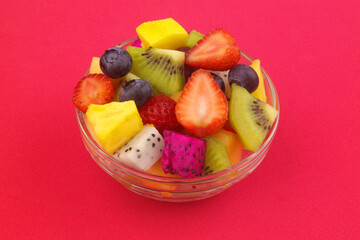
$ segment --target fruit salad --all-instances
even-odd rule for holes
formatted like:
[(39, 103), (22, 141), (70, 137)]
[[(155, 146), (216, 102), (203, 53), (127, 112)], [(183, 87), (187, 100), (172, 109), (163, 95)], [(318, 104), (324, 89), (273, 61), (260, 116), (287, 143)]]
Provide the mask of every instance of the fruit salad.
[(172, 18), (142, 23), (136, 29), (139, 40), (126, 47), (113, 47), (106, 49), (101, 57), (93, 57), (88, 73), (76, 85), (73, 96), (73, 102), (77, 109), (85, 114), (94, 135), (104, 150), (114, 159), (130, 168), (156, 175), (180, 178), (192, 178), (214, 174), (227, 169), (241, 161), (244, 149), (255, 152), (261, 147), (278, 115), (278, 111), (267, 103), (267, 98), (259, 60), (254, 60), (251, 65), (239, 64), (241, 53), (234, 37), (226, 30), (217, 28), (207, 33), (201, 33), (195, 30), (187, 31)]

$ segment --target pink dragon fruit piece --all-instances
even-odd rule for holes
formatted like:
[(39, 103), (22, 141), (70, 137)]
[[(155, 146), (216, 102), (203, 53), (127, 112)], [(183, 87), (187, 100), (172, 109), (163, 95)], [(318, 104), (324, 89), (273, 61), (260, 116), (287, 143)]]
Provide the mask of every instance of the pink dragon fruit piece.
[(139, 47), (141, 48), (141, 41), (142, 40), (138, 39), (130, 46)]
[(164, 130), (164, 136), (165, 146), (163, 151), (163, 155), (161, 160), (164, 172), (167, 173), (177, 174), (185, 178), (191, 178), (197, 176), (201, 176), (205, 159), (206, 147), (206, 141), (196, 138), (188, 136), (172, 131)]

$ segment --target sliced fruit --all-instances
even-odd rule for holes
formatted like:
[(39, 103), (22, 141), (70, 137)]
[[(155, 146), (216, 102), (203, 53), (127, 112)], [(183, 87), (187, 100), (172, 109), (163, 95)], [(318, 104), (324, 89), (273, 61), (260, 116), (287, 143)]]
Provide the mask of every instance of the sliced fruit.
[(213, 79), (212, 75), (206, 70), (201, 69), (194, 72), (187, 82), (175, 108), (176, 116), (179, 123), (190, 133), (198, 137), (203, 137), (214, 133), (221, 129), (228, 118), (228, 104), (225, 96), (217, 84)]
[(154, 94), (162, 93), (170, 96), (177, 92), (182, 90), (184, 85), (184, 61), (185, 53), (179, 51), (173, 50), (156, 49), (152, 48), (148, 49), (144, 49), (130, 46), (126, 48), (130, 54), (133, 60), (133, 64), (131, 72), (141, 78), (147, 80), (151, 84), (153, 88)]
[(236, 45), (236, 41), (234, 37), (229, 33), (222, 29), (215, 29), (204, 36), (204, 38), (198, 41), (198, 43), (186, 53), (185, 62), (188, 65), (192, 67), (202, 68), (210, 70), (214, 70), (219, 71), (227, 70), (236, 65), (240, 58), (241, 57), (240, 50)]
[(143, 129), (132, 138), (122, 147), (115, 152), (112, 156), (119, 161), (128, 166), (136, 169), (141, 171), (145, 171), (149, 169), (157, 160), (161, 158), (164, 147), (164, 139), (156, 129), (156, 128), (150, 125), (147, 125), (142, 128)]
[(111, 79), (106, 76), (102, 74), (91, 74), (87, 75), (80, 80), (75, 87), (72, 100), (77, 109), (85, 113), (87, 110), (90, 104), (105, 104), (111, 102), (113, 98), (114, 94), (114, 88), (111, 82)]
[(165, 129), (175, 131), (181, 129), (181, 125), (177, 121), (175, 113), (175, 109), (176, 103), (173, 99), (163, 94), (159, 94), (152, 97), (141, 107), (140, 111), (140, 115), (144, 124), (153, 124), (158, 131), (162, 134)]
[(174, 174), (169, 173), (165, 173), (162, 166), (161, 160), (160, 160), (156, 162), (149, 170), (145, 171), (146, 173), (158, 176), (174, 178), (181, 178), (181, 176)]
[(204, 36), (204, 35), (194, 30), (192, 30), (189, 34), (185, 42), (185, 46), (191, 48), (196, 45), (198, 41), (202, 39)]
[(137, 47), (141, 47), (141, 41), (142, 40), (138, 39), (137, 40), (133, 42), (131, 46)]
[(266, 137), (274, 122), (278, 114), (277, 110), (268, 104), (263, 102), (256, 98), (251, 95), (246, 89), (235, 84), (231, 85), (232, 89), (229, 110), (229, 115), (230, 123), (239, 136), (243, 144), (245, 149), (252, 151), (257, 151), (260, 147)]
[(161, 159), (164, 172), (167, 173), (178, 174), (185, 178), (191, 178), (197, 176), (201, 176), (203, 169), (204, 162), (205, 158), (206, 146), (206, 142), (202, 139), (197, 138), (171, 131), (165, 130), (164, 135), (165, 147), (164, 147), (162, 159)]
[(265, 90), (264, 81), (260, 65), (260, 61), (259, 59), (255, 59), (250, 66), (254, 69), (258, 76), (259, 80), (259, 84), (257, 89), (253, 92), (252, 91), (252, 96), (253, 96), (259, 99), (264, 102), (267, 102), (267, 98)]
[(111, 155), (118, 149), (121, 147), (134, 136), (143, 128), (142, 120), (139, 114), (134, 101), (128, 101), (126, 102), (113, 102), (103, 105), (91, 104), (86, 114), (90, 124), (94, 131), (102, 146), (107, 153)]
[(101, 69), (100, 66), (100, 58), (98, 57), (93, 57), (92, 60), (89, 70), (89, 74), (104, 74)]
[[(165, 177), (170, 178), (180, 178), (182, 177), (176, 174), (166, 173), (165, 173), (162, 166), (161, 160), (158, 160), (149, 170), (145, 171), (146, 173), (151, 174), (157, 176)], [(154, 188), (152, 189), (170, 190), (174, 190), (178, 187), (174, 184), (161, 182), (151, 181), (145, 179), (141, 179), (142, 183), (149, 187)], [(171, 193), (166, 192), (162, 192), (162, 195), (165, 196), (171, 196)]]
[(243, 150), (243, 146), (239, 138), (235, 133), (222, 129), (219, 130), (219, 131), (214, 134), (210, 135), (218, 139), (224, 143), (229, 157), (229, 159), (232, 165), (234, 165), (240, 162), (242, 157)]
[(204, 138), (206, 141), (206, 152), (205, 159), (203, 175), (209, 175), (214, 173), (219, 172), (228, 168), (232, 165), (231, 164), (226, 148), (226, 146), (223, 142), (216, 138), (211, 136), (208, 136)]
[(172, 18), (165, 19), (146, 22), (137, 27), (136, 31), (142, 43), (142, 48), (149, 48), (149, 47), (165, 49), (176, 49), (185, 46), (185, 41), (188, 35), (188, 34), (184, 28)]

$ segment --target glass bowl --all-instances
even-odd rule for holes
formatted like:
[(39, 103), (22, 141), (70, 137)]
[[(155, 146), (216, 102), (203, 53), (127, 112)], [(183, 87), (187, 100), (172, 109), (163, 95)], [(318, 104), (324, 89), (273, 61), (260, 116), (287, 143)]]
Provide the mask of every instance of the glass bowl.
[[(86, 148), (96, 163), (106, 172), (128, 189), (140, 195), (154, 199), (163, 201), (176, 202), (183, 202), (204, 199), (218, 194), (247, 176), (262, 162), (268, 151), (277, 129), (279, 121), (279, 114), (275, 121), (264, 142), (258, 151), (252, 152), (244, 150), (242, 160), (237, 164), (228, 169), (209, 176), (197, 177), (189, 179), (172, 178), (153, 175), (130, 168), (115, 159), (104, 151), (96, 139), (84, 113), (76, 109), (76, 114), (83, 142)], [(263, 75), (265, 88), (269, 104), (275, 108), (280, 112), (279, 99), (275, 87), (270, 78), (263, 68), (261, 68)], [(239, 63), (251, 64), (253, 58), (241, 51), (242, 56)], [(122, 47), (130, 44), (137, 40), (137, 38), (132, 38), (115, 46)]]

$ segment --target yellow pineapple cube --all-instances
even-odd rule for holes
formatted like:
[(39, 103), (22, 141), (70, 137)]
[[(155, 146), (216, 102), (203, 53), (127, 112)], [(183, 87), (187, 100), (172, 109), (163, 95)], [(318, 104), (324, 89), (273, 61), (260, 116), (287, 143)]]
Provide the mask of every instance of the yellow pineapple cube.
[(100, 58), (98, 57), (93, 57), (92, 60), (89, 70), (89, 74), (104, 74), (101, 69), (100, 66)]
[(97, 137), (100, 143), (106, 152), (111, 155), (112, 154), (121, 147), (140, 131), (143, 127), (143, 123), (136, 106), (134, 101), (132, 99), (131, 101), (121, 102), (112, 102), (107, 104), (101, 105), (91, 104), (88, 109), (86, 113), (87, 118)]
[(188, 36), (188, 34), (184, 28), (172, 18), (168, 18), (166, 19), (146, 22), (137, 27), (136, 31), (142, 43), (142, 47), (145, 48), (153, 47), (154, 48), (169, 49), (174, 50), (185, 46), (185, 42)]
[(259, 78), (259, 85), (257, 89), (253, 92), (252, 93), (251, 95), (255, 97), (264, 102), (267, 102), (267, 98), (265, 90), (263, 76), (261, 70), (260, 64), (260, 60), (259, 59), (255, 59), (250, 66), (255, 70)]

